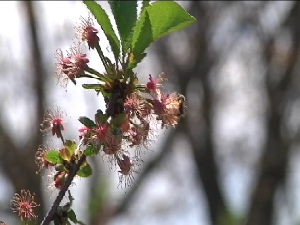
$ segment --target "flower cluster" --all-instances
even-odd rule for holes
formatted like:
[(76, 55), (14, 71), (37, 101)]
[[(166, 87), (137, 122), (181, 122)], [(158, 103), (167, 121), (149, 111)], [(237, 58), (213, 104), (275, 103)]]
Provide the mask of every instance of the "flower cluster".
[[(92, 168), (89, 163), (89, 158), (98, 155), (112, 167), (116, 168), (119, 178), (119, 184), (121, 188), (130, 186), (143, 161), (142, 153), (149, 149), (151, 144), (155, 141), (158, 129), (163, 129), (176, 126), (186, 109), (184, 96), (177, 93), (169, 93), (163, 89), (162, 82), (166, 80), (161, 74), (156, 80), (150, 73), (148, 82), (144, 84), (139, 83), (139, 77), (133, 70), (143, 59), (146, 55), (145, 50), (156, 37), (143, 39), (145, 35), (153, 35), (152, 33), (140, 32), (140, 22), (144, 23), (136, 14), (136, 10), (133, 16), (137, 17), (128, 24), (121, 20), (124, 16), (122, 10), (114, 10), (123, 6), (118, 3), (111, 3), (113, 15), (118, 29), (118, 33), (112, 28), (110, 20), (103, 10), (94, 2), (85, 1), (84, 3), (97, 20), (110, 45), (106, 50), (111, 50), (114, 56), (114, 62), (103, 53), (100, 43), (99, 31), (95, 26), (90, 13), (87, 19), (80, 17), (81, 23), (75, 27), (77, 40), (64, 55), (61, 49), (56, 50), (54, 55), (57, 61), (55, 75), (56, 82), (66, 89), (70, 81), (77, 86), (79, 78), (88, 78), (95, 82), (81, 85), (85, 89), (92, 90), (103, 97), (105, 104), (105, 110), (98, 109), (92, 119), (85, 116), (78, 117), (81, 125), (78, 131), (78, 140), (66, 139), (64, 133), (66, 131), (65, 120), (66, 113), (58, 106), (47, 111), (40, 126), (43, 133), (50, 133), (53, 137), (61, 140), (62, 146), (58, 148), (40, 145), (35, 155), (35, 161), (38, 167), (37, 173), (44, 169), (50, 170), (50, 186), (57, 189), (59, 193), (53, 205), (42, 222), (43, 225), (48, 225), (52, 220), (56, 224), (83, 223), (76, 219), (76, 215), (71, 208), (74, 199), (71, 195), (69, 188), (77, 177), (85, 178), (92, 175)], [(32, 210), (39, 205), (34, 201), (34, 196), (28, 191), (22, 190), (20, 194), (16, 194), (11, 201), (11, 207), (22, 220), (31, 220), (37, 217)], [(105, 71), (101, 72), (91, 66), (89, 56), (81, 50), (83, 45), (87, 45), (89, 50), (95, 50), (101, 60), (92, 64), (97, 66), (101, 62)], [(69, 202), (63, 206), (59, 206), (67, 191), (69, 195)], [(141, 12), (151, 6), (148, 4), (144, 4)], [(136, 9), (137, 5), (132, 4), (129, 8)], [(136, 41), (136, 33), (142, 34)], [(152, 24), (148, 24), (152, 30)]]
[[(63, 88), (67, 86), (69, 80), (76, 85), (76, 79), (83, 77), (88, 77), (97, 80), (98, 84), (91, 84), (83, 85), (83, 87), (96, 90), (97, 95), (101, 93), (104, 98), (106, 106), (105, 112), (98, 110), (95, 114), (95, 118), (91, 119), (86, 117), (79, 119), (83, 126), (79, 130), (79, 135), (80, 145), (76, 151), (70, 150), (70, 146), (66, 148), (62, 132), (65, 129), (63, 123), (63, 117), (65, 113), (62, 113), (58, 107), (54, 110), (48, 111), (42, 124), (42, 130), (51, 130), (52, 135), (62, 139), (64, 145), (64, 149), (68, 149), (69, 158), (65, 158), (65, 150), (60, 150), (58, 156), (59, 160), (51, 160), (50, 156), (47, 157), (47, 151), (41, 148), (36, 155), (36, 161), (40, 168), (54, 167), (57, 171), (54, 176), (55, 187), (60, 189), (64, 183), (69, 170), (70, 165), (78, 160), (78, 152), (86, 154), (89, 156), (100, 153), (110, 164), (119, 167), (118, 171), (120, 180), (120, 184), (127, 186), (134, 180), (133, 174), (137, 172), (142, 160), (141, 149), (149, 149), (150, 145), (155, 139), (155, 134), (160, 123), (161, 128), (175, 127), (185, 110), (184, 97), (175, 93), (170, 94), (163, 91), (162, 81), (166, 80), (162, 75), (155, 79), (149, 74), (149, 81), (145, 84), (139, 84), (137, 75), (131, 70), (126, 69), (129, 62), (127, 61), (120, 64), (110, 62), (107, 57), (104, 57), (99, 44), (100, 40), (97, 35), (98, 31), (94, 26), (93, 22), (90, 16), (86, 20), (81, 17), (81, 24), (76, 27), (79, 43), (71, 47), (65, 58), (61, 50), (57, 50), (56, 55), (57, 61), (55, 78), (62, 83)], [(105, 66), (106, 72), (102, 73), (93, 68), (87, 66), (89, 60), (86, 54), (82, 53), (80, 49), (82, 43), (87, 43), (89, 49), (97, 49), (101, 60)], [(81, 148), (86, 150), (79, 150)]]

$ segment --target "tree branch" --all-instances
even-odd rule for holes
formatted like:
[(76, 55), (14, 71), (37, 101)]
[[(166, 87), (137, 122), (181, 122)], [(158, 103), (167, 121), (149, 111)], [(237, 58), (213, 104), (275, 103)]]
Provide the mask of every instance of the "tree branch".
[(62, 188), (59, 192), (58, 195), (53, 203), (52, 207), (51, 208), (48, 212), (41, 225), (48, 225), (54, 218), (58, 208), (61, 201), (65, 195), (66, 191), (67, 191), (80, 167), (86, 159), (86, 156), (83, 154), (77, 163), (71, 169), (68, 175)]

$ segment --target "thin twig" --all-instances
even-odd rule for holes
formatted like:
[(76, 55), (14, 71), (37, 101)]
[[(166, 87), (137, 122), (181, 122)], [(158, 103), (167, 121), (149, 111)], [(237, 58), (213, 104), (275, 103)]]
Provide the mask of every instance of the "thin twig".
[(48, 212), (41, 225), (48, 225), (53, 220), (60, 203), (63, 198), (64, 197), (66, 192), (71, 184), (75, 176), (83, 162), (86, 160), (86, 156), (83, 154), (79, 160), (78, 163), (73, 166), (70, 171), (63, 186), (55, 200), (51, 208)]

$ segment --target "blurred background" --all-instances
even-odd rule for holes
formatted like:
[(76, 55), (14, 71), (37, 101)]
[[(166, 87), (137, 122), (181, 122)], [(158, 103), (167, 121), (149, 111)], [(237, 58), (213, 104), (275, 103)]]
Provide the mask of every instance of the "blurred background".
[[(117, 170), (110, 170), (108, 164), (99, 157), (92, 160), (93, 176), (87, 179), (78, 180), (71, 190), (75, 198), (74, 207), (78, 219), (88, 224), (127, 225), (159, 225), (164, 224), (181, 225), (185, 224), (198, 225), (295, 225), (300, 224), (300, 169), (299, 165), (300, 117), (300, 76), (299, 72), (300, 30), (300, 1), (178, 1), (184, 8), (197, 19), (196, 23), (181, 31), (165, 37), (147, 49), (148, 57), (135, 69), (142, 83), (147, 82), (149, 73), (156, 77), (163, 71), (169, 80), (164, 86), (170, 91), (176, 91), (186, 96), (187, 114), (180, 122), (176, 129), (169, 129), (161, 132), (156, 142), (144, 156), (144, 163), (140, 173), (135, 176), (135, 183), (127, 189), (118, 188)], [(80, 22), (80, 16), (87, 17), (88, 11), (80, 1), (10, 2), (0, 1), (0, 166), (0, 219), (10, 225), (20, 223), (8, 204), (15, 193), (25, 188), (35, 192), (37, 200), (40, 204), (38, 224), (49, 209), (58, 191), (48, 189), (47, 174), (36, 175), (37, 167), (34, 162), (34, 155), (41, 142), (61, 146), (50, 136), (43, 136), (39, 130), (45, 110), (57, 104), (68, 113), (65, 138), (78, 140), (79, 116), (93, 116), (97, 109), (104, 107), (103, 99), (91, 91), (80, 88), (85, 79), (79, 80), (76, 87), (71, 82), (66, 91), (54, 82), (54, 54), (56, 49), (67, 50), (75, 39), (74, 26)], [(100, 70), (102, 66), (96, 54), (85, 49), (90, 59), (90, 65)], [(111, 58), (112, 54), (107, 48), (108, 42), (100, 30), (101, 47), (108, 50), (104, 53)], [(112, 18), (107, 1), (99, 2)]]

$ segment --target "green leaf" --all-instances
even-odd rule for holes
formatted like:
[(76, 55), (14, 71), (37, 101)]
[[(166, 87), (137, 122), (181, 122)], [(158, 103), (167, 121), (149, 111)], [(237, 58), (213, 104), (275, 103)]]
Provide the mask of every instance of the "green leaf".
[(68, 211), (68, 217), (72, 222), (76, 224), (78, 221), (76, 217), (76, 216), (75, 212), (71, 209), (72, 210)]
[(142, 11), (146, 8), (145, 7), (149, 6), (150, 2), (149, 0), (143, 0), (142, 5), (141, 12), (144, 12)]
[(103, 114), (102, 110), (99, 109), (99, 111), (98, 109), (95, 115), (95, 119), (96, 123), (100, 123), (102, 125), (106, 123), (109, 116), (105, 114)]
[(61, 159), (59, 151), (53, 150), (48, 151), (45, 155), (45, 159), (49, 162), (53, 164), (60, 164), (62, 163), (62, 159)]
[(95, 121), (93, 121), (87, 117), (83, 116), (81, 116), (81, 118), (80, 116), (78, 120), (82, 123), (82, 124), (91, 129), (92, 128), (96, 126), (97, 125), (93, 122)]
[(84, 154), (87, 156), (93, 156), (95, 154), (94, 147), (92, 145), (88, 145), (84, 151)]
[(124, 55), (126, 52), (131, 46), (133, 31), (133, 29), (136, 23), (137, 17), (137, 1), (109, 1), (110, 6), (112, 10), (115, 20), (120, 36), (122, 45), (123, 53)]
[(136, 24), (134, 31), (132, 45), (133, 57), (133, 61), (140, 62), (142, 58), (142, 55), (145, 50), (151, 43), (164, 36), (171, 33), (183, 29), (197, 20), (182, 8), (179, 4), (172, 1), (158, 1), (144, 8)]
[(151, 22), (150, 19), (149, 14), (146, 9), (151, 6), (148, 6), (143, 12), (140, 17), (135, 28), (133, 38), (133, 42), (132, 50), (133, 52), (129, 59), (129, 64), (132, 64), (137, 65), (143, 59), (145, 55), (144, 52), (145, 50), (154, 40)]
[(97, 92), (102, 92), (103, 90), (103, 85), (99, 84), (83, 84), (82, 87), (86, 89), (92, 89), (96, 91)]
[(69, 160), (71, 157), (75, 152), (77, 148), (76, 142), (75, 141), (67, 140), (66, 139), (65, 146), (65, 153), (64, 153)]
[(92, 175), (92, 170), (91, 166), (87, 163), (82, 167), (81, 167), (77, 173), (78, 176), (83, 177), (87, 177)]
[(88, 89), (101, 89), (102, 87), (102, 85), (100, 84), (83, 84), (83, 86), (82, 84), (83, 88)]
[(109, 18), (105, 11), (103, 10), (101, 6), (94, 1), (87, 0), (89, 1), (83, 1), (83, 2), (94, 16), (101, 27), (108, 40), (116, 60), (119, 58), (120, 50), (120, 42), (116, 35), (116, 33), (114, 31)]

